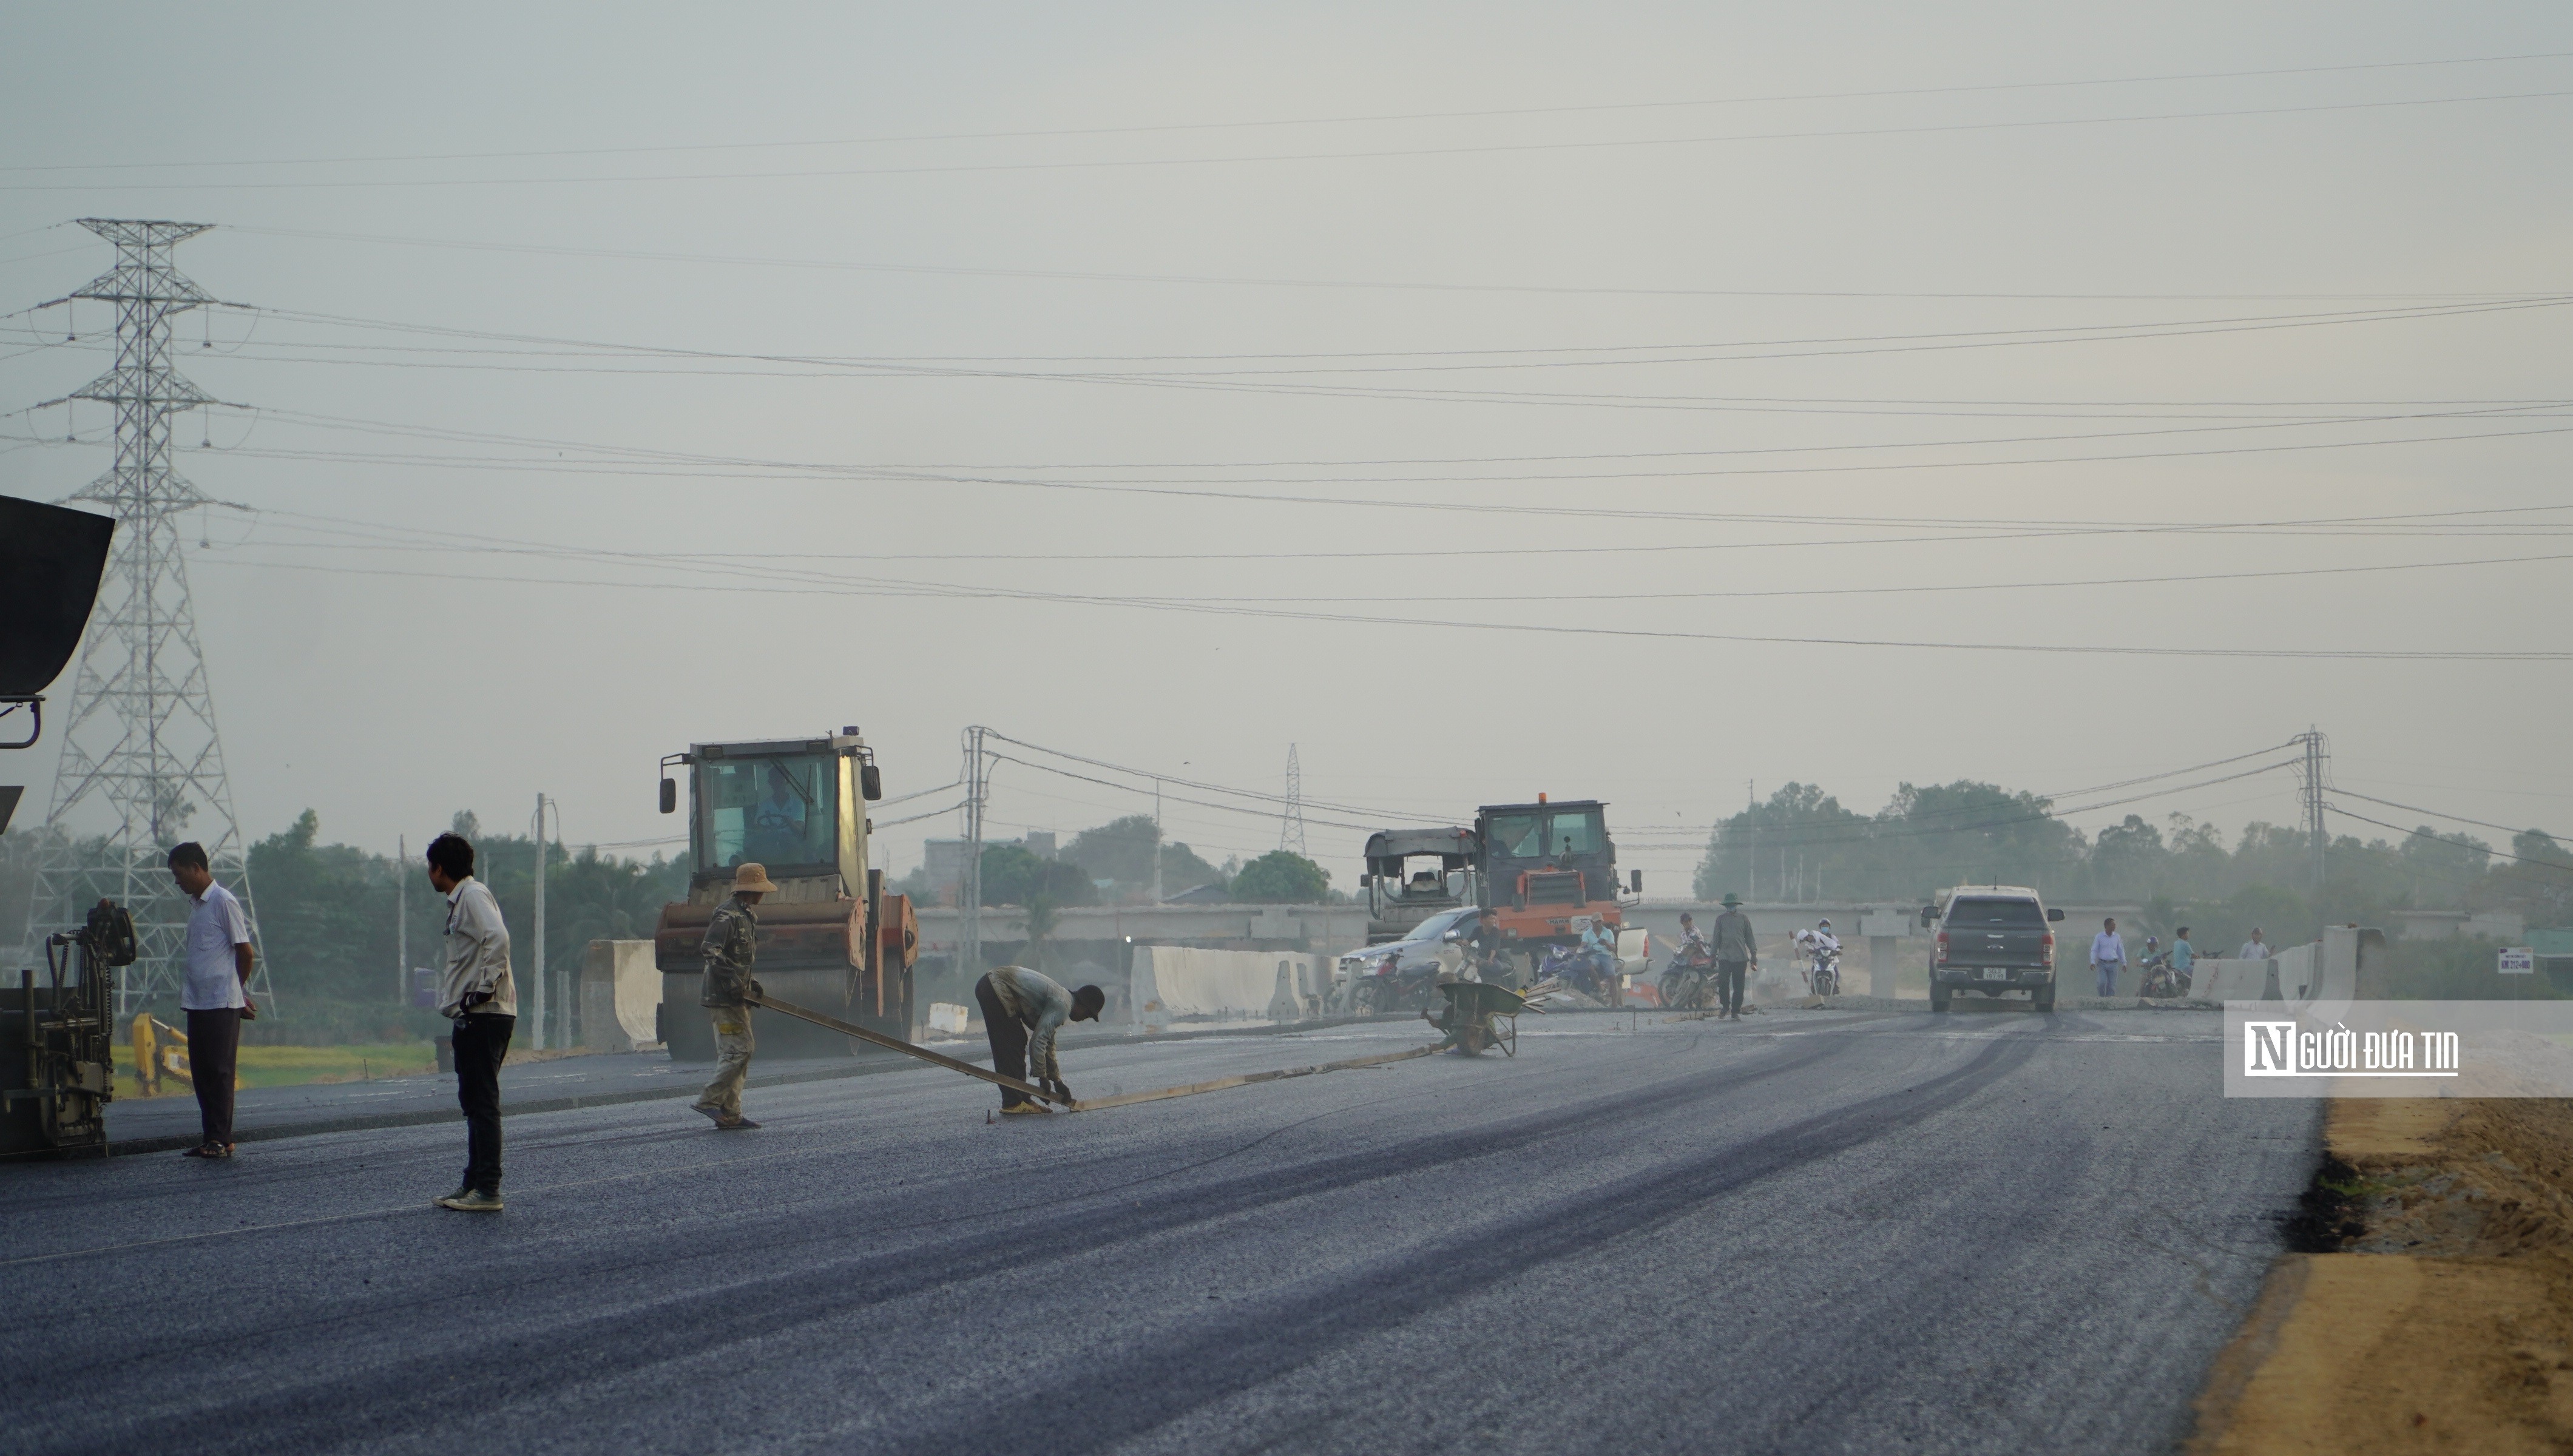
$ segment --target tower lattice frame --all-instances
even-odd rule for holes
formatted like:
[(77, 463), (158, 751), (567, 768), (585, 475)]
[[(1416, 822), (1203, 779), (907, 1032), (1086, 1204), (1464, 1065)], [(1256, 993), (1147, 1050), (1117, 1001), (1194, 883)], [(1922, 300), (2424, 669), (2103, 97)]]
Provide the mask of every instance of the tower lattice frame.
[[(184, 977), (185, 931), (192, 906), (165, 866), (169, 847), (192, 838), (204, 845), (215, 877), (238, 895), (259, 939), (243, 838), (234, 810), (182, 549), (178, 515), (214, 501), (172, 468), (171, 416), (214, 401), (170, 364), (172, 319), (216, 301), (172, 266), (172, 249), (211, 225), (162, 221), (81, 219), (82, 225), (117, 247), (116, 266), (68, 298), (112, 303), (117, 309), (116, 362), (108, 371), (66, 397), (107, 402), (115, 412), (115, 456), (110, 470), (68, 498), (108, 508), (120, 524), (74, 679), (34, 883), (28, 935), (31, 946), (51, 929), (77, 924), (97, 899), (115, 899), (132, 911), (141, 954), (119, 985), (119, 1016), (150, 1004), (173, 1005)], [(273, 1007), (264, 954), (250, 989), (257, 1002)], [(112, 820), (104, 844), (81, 841), (77, 825)]]

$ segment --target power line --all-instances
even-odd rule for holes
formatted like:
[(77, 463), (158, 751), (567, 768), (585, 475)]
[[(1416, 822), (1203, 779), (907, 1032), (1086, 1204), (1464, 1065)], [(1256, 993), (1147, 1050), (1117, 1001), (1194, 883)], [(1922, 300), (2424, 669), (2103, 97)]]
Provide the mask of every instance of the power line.
[(2371, 803), (2454, 822), (2492, 829), (2508, 834), (2538, 833), (2561, 842), (2561, 837), (2530, 826), (2510, 826), (2381, 799), (2336, 785), (2331, 785), (2331, 792)]
[(260, 571), (290, 570), (392, 577), (630, 589), (859, 596), (915, 596), (1056, 602), (1110, 607), (1363, 625), (1758, 645), (1881, 647), (1914, 650), (1986, 651), (2019, 655), (2080, 655), (2309, 661), (2508, 662), (2551, 663), (2573, 661), (2573, 652), (2553, 650), (2330, 649), (2221, 648), (1945, 641), (1888, 638), (1697, 632), (1684, 630), (1580, 626), (1557, 623), (1510, 623), (1175, 602), (1118, 595), (1042, 591), (1026, 588), (965, 588), (910, 581), (898, 588), (836, 587), (814, 583), (763, 585), (684, 585), (429, 572), (384, 568), (343, 568), (295, 563), (257, 563)]
[(2392, 308), (1912, 334), (1825, 336), (1648, 346), (1556, 347), (1505, 351), (1397, 352), (1389, 356), (1342, 354), (1318, 358), (1458, 359), (1467, 353), (1501, 355), (1703, 350), (1738, 351), (1718, 357), (1426, 364), (1370, 367), (1157, 370), (1046, 370), (998, 368), (999, 360), (845, 357), (572, 339), (276, 309), (246, 311), (289, 322), (610, 355), (701, 362), (790, 365), (847, 371), (850, 375), (986, 378), (1361, 397), (1426, 398), (1450, 401), (1711, 403), (1733, 401), (1720, 397), (1412, 388), (1296, 382), (1276, 376), (1300, 373), (1421, 372), (1476, 368), (1656, 364), (1768, 363), (1780, 360), (2115, 342), (2445, 319), (2566, 307), (2573, 295), (2545, 294)]
[(1142, 134), (1441, 120), (1474, 120), (1521, 116), (1591, 114), (1717, 106), (1858, 100), (2213, 80), (2245, 79), (2545, 61), (2573, 56), (2573, 51), (2029, 82), (1986, 83), (1815, 93), (1764, 94), (1679, 100), (1344, 115), (1236, 121), (1024, 129), (959, 133), (903, 134), (761, 142), (706, 143), (434, 153), (134, 163), (36, 164), (0, 167), (0, 174), (59, 171), (154, 170), (213, 167), (344, 165), (688, 153)]
[(2025, 293), (1940, 291), (1724, 289), (1528, 285), (1409, 281), (1305, 279), (970, 267), (605, 249), (245, 227), (230, 231), (276, 237), (446, 250), (576, 258), (873, 273), (1121, 284), (1441, 293), (1674, 298), (1769, 298), (1956, 301), (2263, 301), (2506, 297), (2552, 290), (2504, 290), (2485, 293)]
[(2476, 841), (2459, 839), (2429, 833), (2418, 827), (2410, 829), (2349, 811), (2334, 804), (2325, 803), (2324, 808), (2332, 813), (2411, 837), (2418, 837), (2470, 850), (2479, 850), (2491, 856), (2519, 863), (2536, 864), (2559, 870), (2568, 868), (2563, 862), (2525, 856), (2483, 845)]
[[(2187, 584), (2573, 561), (2573, 553), (2546, 554), (2431, 561), (2408, 561), (2345, 566), (2027, 581), (1950, 582), (1888, 586), (1620, 592), (1468, 594), (1450, 592), (1413, 595), (1367, 594), (1375, 604), (1465, 603), (1569, 603), (1834, 597), (2095, 588), (2110, 586)], [(716, 556), (681, 553), (599, 552), (594, 554), (512, 548), (382, 543), (378, 542), (258, 542), (252, 549), (391, 550), (414, 554), (424, 551), (566, 556), (617, 565), (650, 560), (696, 564), (729, 574), (758, 575), (757, 568), (727, 566)], [(1347, 600), (1346, 593), (1317, 596), (1150, 596), (1137, 599), (1170, 604), (1288, 604)], [(559, 578), (561, 584), (623, 585)], [(1060, 560), (1068, 558), (1033, 554), (1023, 559)], [(1285, 559), (1277, 555), (1251, 559)]]
[[(1576, 155), (1604, 151), (1754, 143), (1982, 133), (2392, 110), (2558, 99), (2573, 95), (2573, 90), (2539, 90), (2509, 93), (2095, 116), (1605, 140), (1473, 144), (1281, 153), (1044, 162), (967, 163), (785, 169), (753, 171), (412, 179), (373, 178), (293, 181), (173, 182), (147, 184), (155, 193), (221, 191), (312, 191), (657, 183), (786, 181), (825, 178), (1102, 171), (1158, 168), (1537, 154)], [(64, 192), (132, 189), (139, 184), (119, 181), (90, 183), (0, 183), (0, 192)]]
[[(1119, 764), (1090, 756), (1034, 744), (989, 730), (990, 737), (1030, 751), (1145, 780), (1258, 801), (1264, 806), (1257, 811), (1265, 816), (1279, 811), (1286, 802), (1285, 795), (1236, 787)], [(1305, 799), (1306, 805), (1340, 813), (1425, 823), (1433, 821), (1376, 808)]]
[[(1742, 513), (1425, 499), (1382, 495), (1336, 496), (1114, 480), (1080, 480), (726, 456), (504, 435), (275, 410), (262, 413), (318, 427), (463, 443), (502, 443), (582, 451), (600, 458), (580, 461), (321, 451), (231, 450), (249, 457), (407, 463), (438, 468), (509, 470), (530, 473), (615, 473), (632, 476), (731, 478), (742, 473), (804, 478), (1001, 486), (1030, 489), (1292, 505), (1649, 521), (1739, 521)], [(2573, 434), (2573, 424), (2529, 429), (2480, 430), (2366, 439), (2285, 442), (2192, 449), (1963, 459), (1708, 467), (1675, 474), (1693, 479), (2011, 467), (2208, 457)], [(1608, 474), (1510, 478), (1564, 481), (1615, 478)], [(1490, 484), (1495, 480), (1442, 476), (1439, 483)], [(620, 470), (607, 471), (608, 461), (625, 462)], [(1367, 483), (1345, 477), (1324, 483)]]

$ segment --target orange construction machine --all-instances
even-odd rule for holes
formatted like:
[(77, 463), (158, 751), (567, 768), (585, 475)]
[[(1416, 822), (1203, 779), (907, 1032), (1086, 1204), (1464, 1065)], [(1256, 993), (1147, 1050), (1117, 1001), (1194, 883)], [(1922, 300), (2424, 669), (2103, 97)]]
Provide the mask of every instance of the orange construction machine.
[[(1535, 803), (1484, 806), (1477, 810), (1474, 835), (1478, 860), (1478, 903), (1504, 936), (1524, 943), (1532, 962), (1550, 945), (1575, 943), (1594, 922), (1613, 932), (1624, 924), (1614, 846), (1606, 830), (1602, 801), (1551, 802), (1542, 794)], [(1641, 871), (1635, 871), (1625, 888), (1628, 894), (1640, 895)]]
[[(713, 1061), (712, 1029), (700, 1005), (702, 940), (713, 911), (728, 896), (737, 865), (759, 863), (778, 888), (754, 912), (759, 927), (754, 975), (766, 992), (785, 1002), (832, 1011), (881, 1035), (912, 1041), (912, 966), (919, 937), (908, 897), (883, 894), (881, 872), (869, 868), (866, 804), (882, 797), (879, 771), (856, 727), (812, 739), (699, 744), (662, 762), (689, 768), (689, 840), (692, 868), (687, 900), (663, 907), (654, 934), (656, 965), (665, 977), (658, 1029), (674, 1061)], [(856, 1045), (847, 1037), (762, 1011), (754, 1019), (761, 1052), (791, 1057), (846, 1055)], [(665, 775), (660, 784), (660, 812), (676, 812), (677, 781)]]

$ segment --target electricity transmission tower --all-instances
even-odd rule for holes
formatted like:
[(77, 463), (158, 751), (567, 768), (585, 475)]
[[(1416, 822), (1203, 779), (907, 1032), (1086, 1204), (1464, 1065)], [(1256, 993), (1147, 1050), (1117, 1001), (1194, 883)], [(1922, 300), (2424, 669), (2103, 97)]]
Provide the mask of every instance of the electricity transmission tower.
[[(178, 990), (184, 974), (185, 929), (192, 906), (165, 868), (169, 847), (190, 838), (204, 844), (215, 877), (237, 891), (258, 942), (257, 919), (180, 545), (179, 513), (212, 501), (171, 468), (171, 416), (214, 401), (170, 365), (170, 320), (215, 301), (173, 267), (172, 249), (210, 226), (177, 222), (82, 219), (82, 225), (117, 247), (116, 266), (69, 297), (117, 306), (116, 362), (108, 371), (67, 397), (110, 403), (115, 413), (115, 460), (109, 471), (68, 498), (99, 503), (116, 516), (119, 529), (78, 666), (36, 873), (27, 933), (30, 947), (49, 929), (77, 924), (98, 898), (114, 898), (132, 911), (141, 954), (117, 990), (120, 1017)], [(103, 846), (79, 844), (70, 819), (84, 809), (114, 821)], [(272, 1007), (264, 955), (250, 991)]]
[(1292, 852), (1300, 857), (1307, 855), (1300, 789), (1300, 770), (1296, 745), (1290, 743), (1286, 773), (1286, 792), (1280, 849)]
[(2324, 886), (2327, 833), (2324, 818), (2324, 795), (2328, 756), (2327, 737), (2310, 726), (2308, 731), (2290, 740), (2304, 751), (2300, 767), (2302, 801), (2311, 860), (2311, 875), (2314, 888), (2318, 891)]

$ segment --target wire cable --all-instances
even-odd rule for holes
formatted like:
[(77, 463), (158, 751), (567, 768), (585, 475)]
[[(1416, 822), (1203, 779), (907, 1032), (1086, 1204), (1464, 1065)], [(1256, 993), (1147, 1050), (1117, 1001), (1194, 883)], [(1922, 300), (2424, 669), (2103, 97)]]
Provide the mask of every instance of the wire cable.
[(2328, 791), (2374, 804), (2427, 815), (2439, 819), (2486, 828), (2509, 834), (2537, 833), (2561, 843), (2561, 837), (2530, 826), (2515, 827), (2381, 799), (2333, 784)]
[(211, 167), (354, 165), (712, 152), (1142, 134), (1533, 116), (1571, 115), (1720, 106), (1838, 101), (2347, 73), (2546, 61), (2573, 56), (2573, 52), (2538, 53), (2029, 82), (1983, 83), (1819, 93), (1764, 94), (1679, 100), (1344, 115), (1241, 121), (1029, 129), (959, 133), (886, 135), (788, 141), (643, 145), (583, 148), (135, 163), (40, 164), (0, 167), (0, 174), (49, 171), (160, 170)]
[[(2573, 90), (2536, 90), (2507, 93), (2114, 115), (1599, 140), (1476, 144), (1277, 153), (1042, 162), (961, 163), (686, 173), (646, 173), (414, 179), (376, 178), (288, 181), (174, 182), (147, 184), (153, 192), (390, 190), (435, 188), (784, 181), (833, 178), (1071, 172), (1160, 168), (1547, 154), (1573, 156), (1608, 151), (1732, 144), (1966, 134), (2361, 112), (2560, 99), (2573, 95)], [(87, 183), (0, 183), (0, 192), (41, 193), (123, 190), (139, 185), (125, 180)]]

